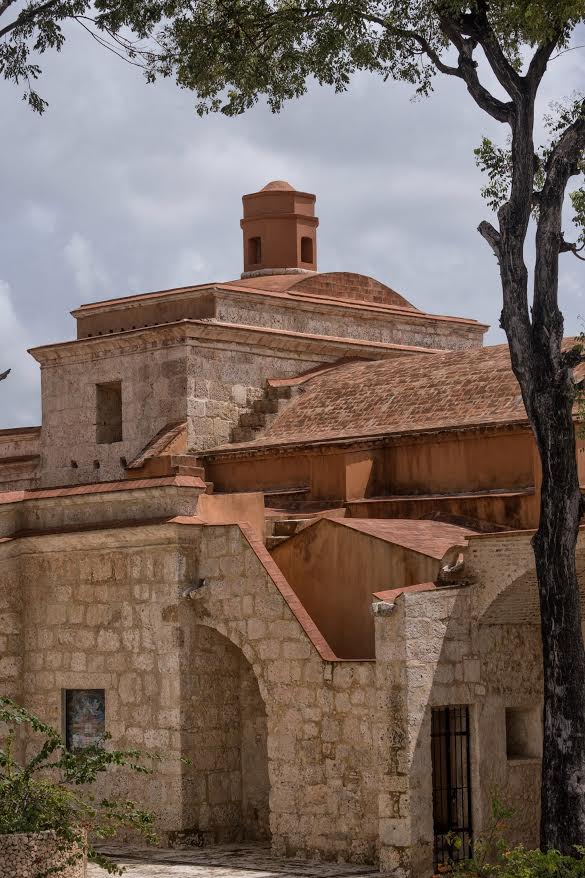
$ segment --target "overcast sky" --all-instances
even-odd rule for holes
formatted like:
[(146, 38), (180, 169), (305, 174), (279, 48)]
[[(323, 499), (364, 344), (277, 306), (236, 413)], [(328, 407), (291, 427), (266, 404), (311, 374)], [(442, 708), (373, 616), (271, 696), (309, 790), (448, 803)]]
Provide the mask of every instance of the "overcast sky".
[[(270, 179), (288, 179), (296, 188), (317, 193), (319, 269), (356, 271), (372, 275), (402, 293), (419, 308), (438, 313), (469, 316), (492, 324), (488, 344), (503, 340), (498, 325), (500, 294), (496, 261), (475, 229), (490, 214), (479, 194), (482, 178), (472, 154), (483, 133), (500, 137), (502, 129), (475, 108), (460, 81), (437, 78), (432, 98), (412, 103), (410, 88), (361, 74), (345, 96), (318, 87), (276, 116), (261, 106), (237, 119), (195, 116), (193, 96), (168, 81), (148, 86), (138, 71), (100, 49), (83, 32), (74, 30), (61, 55), (44, 57), (40, 91), (51, 104), (44, 117), (37, 117), (20, 101), (20, 91), (0, 80), (0, 156), (1, 180), (0, 243), (0, 369), (12, 367), (12, 375), (1, 386), (0, 428), (40, 423), (39, 371), (26, 348), (74, 337), (74, 322), (68, 312), (85, 301), (236, 277), (241, 273), (241, 194), (258, 190)], [(568, 335), (581, 330), (585, 267), (570, 255), (562, 257), (561, 294)], [(543, 104), (583, 86), (585, 51), (572, 51), (553, 62), (543, 88)]]

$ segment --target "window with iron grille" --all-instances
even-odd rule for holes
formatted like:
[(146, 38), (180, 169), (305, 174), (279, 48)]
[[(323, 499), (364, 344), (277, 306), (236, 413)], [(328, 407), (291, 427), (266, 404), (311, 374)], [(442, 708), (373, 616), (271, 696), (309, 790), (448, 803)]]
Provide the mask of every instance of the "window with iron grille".
[(432, 708), (431, 730), (434, 838), (434, 869), (444, 863), (455, 862), (471, 857), (472, 826), (469, 707), (464, 706)]

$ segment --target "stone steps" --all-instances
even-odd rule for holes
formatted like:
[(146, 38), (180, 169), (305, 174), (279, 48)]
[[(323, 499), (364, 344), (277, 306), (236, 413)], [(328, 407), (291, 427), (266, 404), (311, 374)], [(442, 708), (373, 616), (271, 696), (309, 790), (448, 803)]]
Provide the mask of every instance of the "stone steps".
[(294, 391), (289, 387), (275, 387), (267, 386), (259, 399), (254, 400), (250, 408), (239, 415), (238, 422), (231, 430), (230, 441), (233, 444), (252, 441), (264, 433), (271, 423), (275, 419), (282, 408), (292, 397)]

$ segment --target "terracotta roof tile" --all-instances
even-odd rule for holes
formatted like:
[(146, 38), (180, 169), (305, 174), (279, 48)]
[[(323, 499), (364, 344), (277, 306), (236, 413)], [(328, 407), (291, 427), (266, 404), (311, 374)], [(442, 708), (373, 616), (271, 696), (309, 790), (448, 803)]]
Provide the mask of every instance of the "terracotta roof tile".
[(449, 550), (456, 546), (466, 546), (468, 536), (475, 534), (474, 530), (443, 522), (430, 520), (333, 518), (328, 520), (336, 525), (353, 529), (374, 537), (441, 561)]
[[(527, 420), (519, 386), (511, 369), (508, 346), (504, 344), (472, 350), (396, 359), (388, 359), (342, 365), (304, 383), (304, 392), (292, 400), (274, 420), (264, 436), (252, 442), (232, 446), (233, 451), (279, 445), (397, 434), (408, 432), (523, 422)], [(565, 346), (575, 343), (572, 339), (566, 339)], [(578, 373), (585, 372), (585, 367), (579, 367)]]

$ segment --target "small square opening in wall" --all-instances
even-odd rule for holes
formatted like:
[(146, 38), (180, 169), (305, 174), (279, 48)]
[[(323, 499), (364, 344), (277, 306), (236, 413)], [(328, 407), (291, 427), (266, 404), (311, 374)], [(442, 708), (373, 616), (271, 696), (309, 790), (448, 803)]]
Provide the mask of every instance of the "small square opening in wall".
[(110, 444), (122, 441), (123, 435), (122, 404), (122, 383), (118, 381), (96, 385), (96, 444)]
[(66, 746), (69, 750), (81, 749), (101, 742), (105, 734), (105, 689), (64, 689), (63, 694), (63, 729)]
[(506, 708), (506, 751), (508, 760), (523, 759), (537, 759), (542, 757), (542, 743), (543, 733), (541, 709), (539, 705), (534, 707), (523, 708), (510, 707)]

